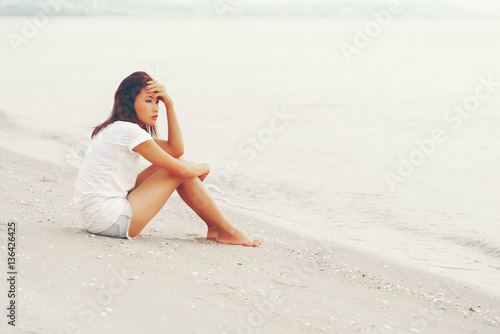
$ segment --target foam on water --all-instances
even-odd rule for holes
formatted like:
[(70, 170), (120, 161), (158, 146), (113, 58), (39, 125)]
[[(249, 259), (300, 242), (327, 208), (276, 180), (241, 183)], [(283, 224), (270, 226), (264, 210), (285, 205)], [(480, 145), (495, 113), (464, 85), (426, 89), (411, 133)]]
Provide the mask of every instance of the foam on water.
[[(500, 88), (457, 124), (446, 120), (446, 111), (473, 94), (482, 77), (500, 81), (498, 37), (500, 23), (495, 21), (447, 20), (396, 20), (349, 64), (339, 49), (340, 42), (352, 42), (354, 27), (366, 23), (359, 20), (261, 20), (257, 19), (211, 20), (178, 20), (114, 18), (51, 18), (49, 24), (15, 54), (8, 44), (0, 45), (6, 52), (0, 75), (0, 144), (23, 153), (63, 164), (76, 165), (88, 142), (88, 131), (109, 114), (114, 91), (122, 79), (135, 70), (146, 70), (162, 80), (174, 100), (184, 135), (188, 159), (210, 162), (213, 170), (207, 184), (216, 197), (234, 206), (276, 217), (284, 227), (302, 226), (317, 236), (332, 235), (339, 240), (447, 275), (463, 279), (497, 293), (500, 282), (499, 166)], [(406, 159), (419, 148), (415, 142), (431, 138), (434, 129), (440, 129), (446, 137), (410, 175), (390, 189), (385, 177), (387, 172), (397, 173), (401, 158)], [(8, 18), (0, 23), (5, 31), (19, 29), (19, 18)], [(165, 115), (161, 115), (159, 121), (161, 133), (166, 134)], [(241, 170), (235, 174), (228, 165), (230, 161), (237, 162)], [(143, 33), (153, 28), (158, 32), (153, 37)], [(290, 117), (280, 121), (275, 118), (284, 113)]]

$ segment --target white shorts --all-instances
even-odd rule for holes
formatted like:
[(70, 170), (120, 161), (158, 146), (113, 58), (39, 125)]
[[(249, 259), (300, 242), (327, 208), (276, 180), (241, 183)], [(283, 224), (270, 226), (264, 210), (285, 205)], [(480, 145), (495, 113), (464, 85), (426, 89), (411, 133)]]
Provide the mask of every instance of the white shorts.
[(128, 239), (133, 239), (128, 233), (130, 225), (132, 218), (132, 209), (128, 200), (126, 200), (125, 206), (121, 214), (115, 222), (110, 227), (103, 231), (99, 233), (95, 233), (96, 235), (100, 235), (104, 236), (121, 238)]

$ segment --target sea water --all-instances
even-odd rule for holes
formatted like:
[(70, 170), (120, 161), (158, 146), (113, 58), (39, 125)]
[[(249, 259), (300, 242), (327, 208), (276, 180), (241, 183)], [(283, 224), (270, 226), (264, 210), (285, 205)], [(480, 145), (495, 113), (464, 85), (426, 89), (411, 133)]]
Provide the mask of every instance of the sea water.
[[(89, 130), (109, 115), (115, 90), (122, 79), (136, 70), (145, 70), (162, 82), (173, 99), (184, 137), (187, 159), (209, 163), (213, 171), (205, 183), (216, 198), (236, 208), (258, 213), (283, 226), (325, 237), (453, 277), (459, 278), (500, 294), (500, 175), (499, 137), (500, 115), (500, 22), (496, 20), (453, 20), (393, 19), (388, 26), (360, 37), (371, 19), (251, 19), (247, 18), (205, 19), (52, 17), (21, 43), (13, 44), (7, 36), (22, 35), (24, 22), (21, 17), (1, 18), (0, 25), (2, 32), (0, 74), (0, 145), (22, 153), (76, 168), (88, 144)], [(161, 135), (166, 136), (164, 109), (158, 121)]]

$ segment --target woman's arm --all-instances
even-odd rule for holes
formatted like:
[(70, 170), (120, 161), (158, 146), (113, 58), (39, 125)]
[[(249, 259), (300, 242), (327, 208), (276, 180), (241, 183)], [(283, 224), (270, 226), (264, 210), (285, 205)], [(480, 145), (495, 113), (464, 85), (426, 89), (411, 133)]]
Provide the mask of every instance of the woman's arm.
[(167, 171), (173, 175), (182, 178), (197, 177), (201, 175), (208, 174), (210, 170), (208, 164), (176, 159), (167, 153), (158, 145), (152, 140), (148, 140), (136, 146), (133, 150), (137, 152), (147, 160), (153, 164)]
[(156, 97), (164, 103), (166, 108), (168, 132), (168, 137), (167, 141), (159, 139), (155, 139), (155, 142), (166, 152), (175, 157), (181, 157), (184, 153), (184, 146), (183, 139), (179, 123), (174, 108), (173, 101), (166, 91), (163, 85), (160, 84), (155, 81), (148, 81), (147, 91), (153, 92)]
[(168, 134), (168, 142), (169, 146), (173, 149), (177, 156), (180, 156), (184, 154), (184, 146), (183, 139), (181, 131), (174, 108), (173, 101), (170, 100), (170, 102), (164, 102), (167, 110)]

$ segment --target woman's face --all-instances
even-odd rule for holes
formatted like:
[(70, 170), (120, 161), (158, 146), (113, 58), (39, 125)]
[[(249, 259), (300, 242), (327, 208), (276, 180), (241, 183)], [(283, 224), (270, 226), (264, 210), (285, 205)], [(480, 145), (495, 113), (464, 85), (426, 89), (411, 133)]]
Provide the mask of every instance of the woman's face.
[(137, 96), (134, 103), (134, 107), (136, 111), (139, 121), (143, 124), (151, 126), (155, 126), (158, 115), (159, 109), (157, 97), (153, 97), (151, 93), (147, 93), (145, 89), (142, 89), (140, 93)]

